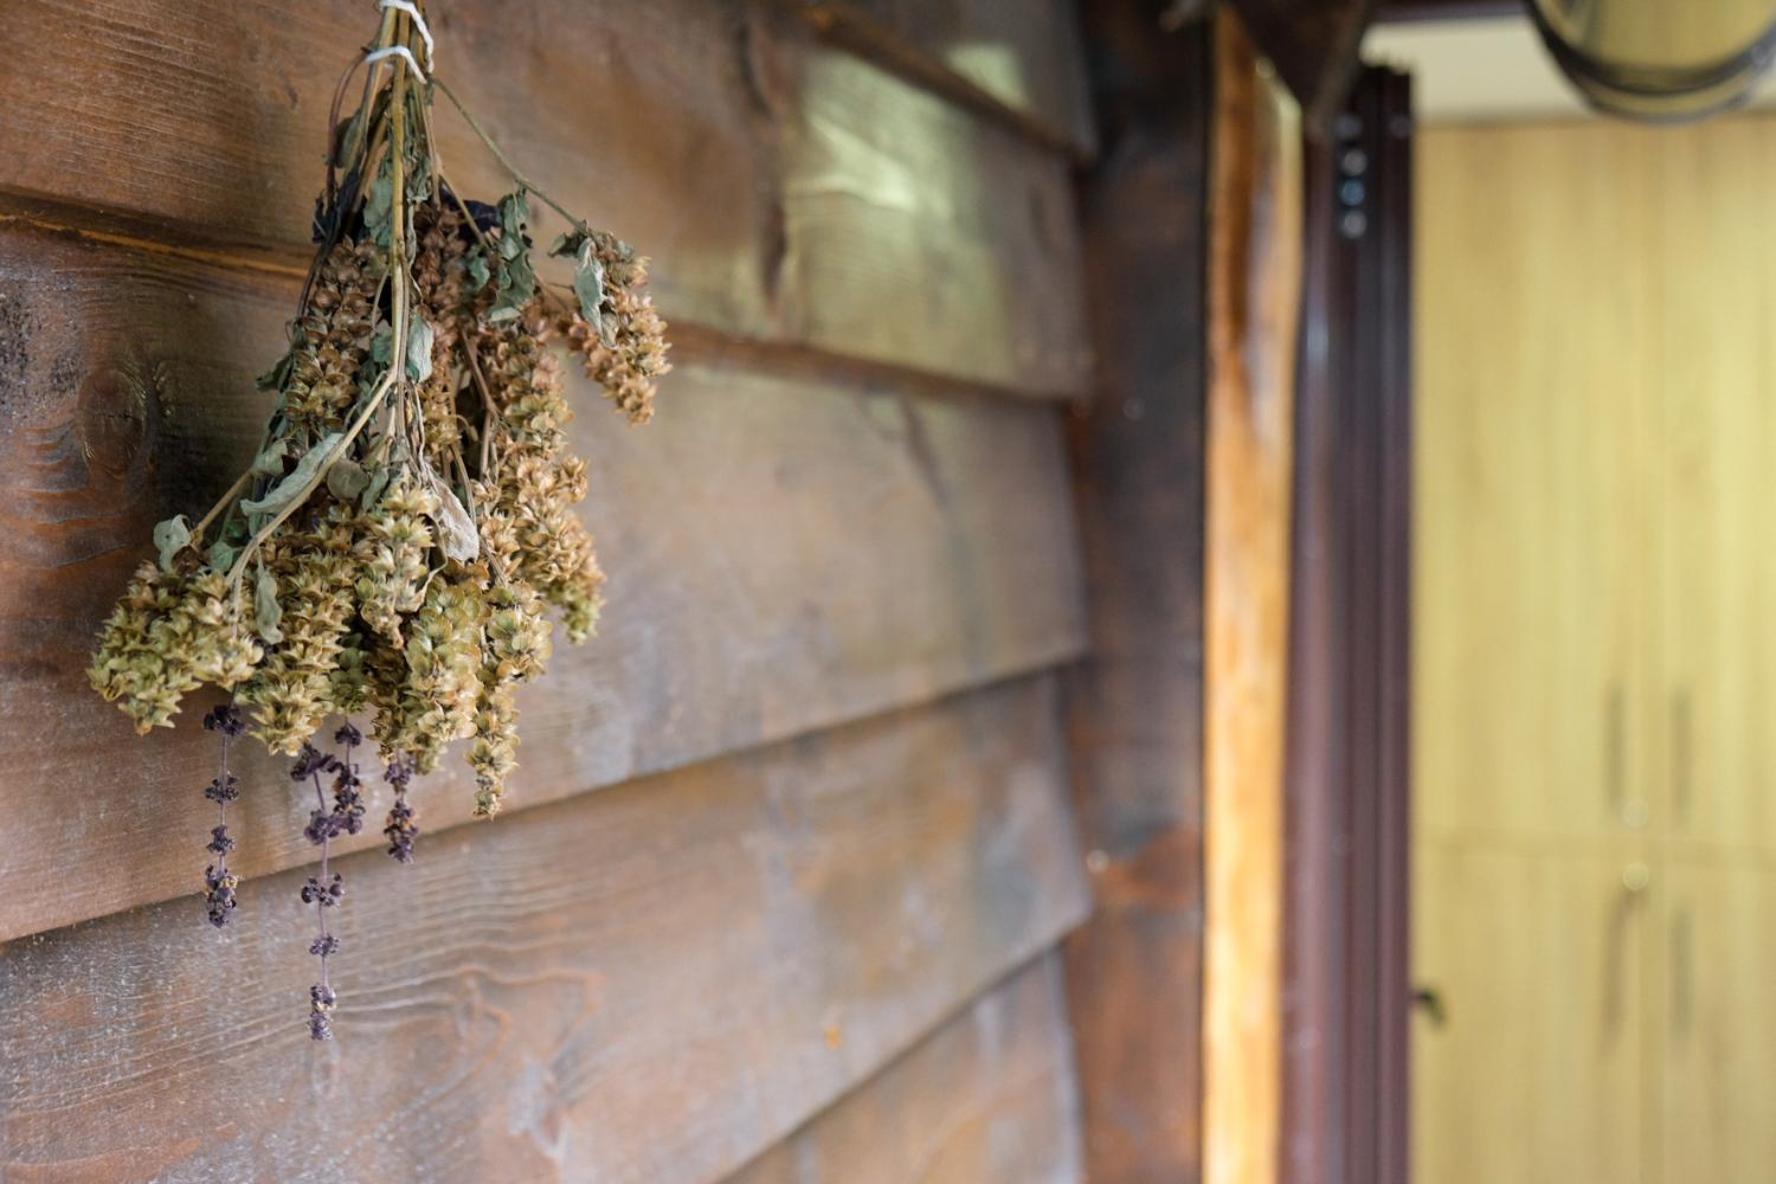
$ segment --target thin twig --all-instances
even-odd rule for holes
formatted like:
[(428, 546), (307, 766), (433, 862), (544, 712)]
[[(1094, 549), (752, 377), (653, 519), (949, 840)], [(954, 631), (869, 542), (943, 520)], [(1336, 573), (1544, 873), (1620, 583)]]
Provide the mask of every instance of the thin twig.
[(472, 130), (521, 188), (535, 194), (582, 233), (590, 233), (590, 227), (581, 219), (566, 209), (521, 173), (495, 142), (466, 109), (454, 93), (443, 81), (435, 77), (431, 80), (434, 86), (446, 96)]

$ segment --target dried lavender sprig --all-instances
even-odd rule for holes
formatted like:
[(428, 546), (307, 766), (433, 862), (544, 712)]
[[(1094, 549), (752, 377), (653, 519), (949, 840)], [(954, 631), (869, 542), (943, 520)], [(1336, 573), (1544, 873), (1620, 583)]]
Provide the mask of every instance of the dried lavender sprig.
[(330, 843), (339, 821), (338, 813), (328, 811), (321, 774), (341, 768), (339, 759), (318, 749), (305, 743), (291, 772), (292, 780), (311, 779), (318, 805), (304, 834), (321, 848), (321, 866), (319, 875), (307, 879), (300, 894), (303, 903), (315, 905), (317, 918), (317, 936), (309, 950), (320, 959), (319, 981), (311, 987), (310, 1035), (316, 1041), (331, 1039), (332, 1034), (332, 1012), (337, 1001), (329, 980), (329, 956), (339, 948), (339, 941), (330, 933), (326, 910), (337, 905), (343, 897), (342, 876), (330, 871)]
[(413, 762), (404, 755), (398, 755), (386, 767), (384, 778), (393, 787), (394, 798), (383, 833), (389, 840), (388, 854), (404, 864), (412, 861), (414, 840), (420, 832), (415, 822), (416, 813), (408, 802), (406, 796), (414, 770)]
[(236, 904), (237, 877), (228, 869), (227, 856), (237, 845), (228, 833), (226, 818), (227, 804), (239, 796), (238, 779), (229, 771), (230, 753), (233, 740), (245, 732), (245, 721), (238, 709), (232, 703), (216, 706), (204, 717), (203, 728), (220, 733), (220, 754), (218, 775), (205, 790), (205, 797), (216, 803), (218, 809), (217, 824), (212, 830), (207, 849), (217, 857), (205, 872), (207, 916), (211, 924), (219, 928), (226, 925)]

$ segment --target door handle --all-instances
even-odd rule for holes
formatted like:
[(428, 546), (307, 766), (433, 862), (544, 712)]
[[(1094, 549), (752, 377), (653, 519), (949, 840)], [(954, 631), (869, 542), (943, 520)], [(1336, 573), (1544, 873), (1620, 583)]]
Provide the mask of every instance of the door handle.
[(1691, 917), (1688, 906), (1678, 906), (1672, 918), (1670, 959), (1671, 975), (1671, 1026), (1674, 1039), (1687, 1037), (1691, 1029), (1694, 1016), (1694, 990), (1692, 964), (1693, 937)]
[(1645, 810), (1630, 801), (1628, 795), (1626, 692), (1620, 679), (1611, 682), (1605, 704), (1605, 782), (1607, 807), (1619, 823), (1630, 828), (1639, 829), (1646, 821)]
[(1448, 1016), (1446, 1005), (1439, 989), (1430, 985), (1420, 985), (1413, 990), (1411, 1000), (1414, 1009), (1423, 1012), (1432, 1026), (1438, 1030), (1447, 1026)]
[(1674, 820), (1678, 825), (1687, 825), (1690, 817), (1693, 788), (1693, 730), (1691, 697), (1688, 688), (1679, 688), (1674, 691), (1670, 707), (1672, 801)]

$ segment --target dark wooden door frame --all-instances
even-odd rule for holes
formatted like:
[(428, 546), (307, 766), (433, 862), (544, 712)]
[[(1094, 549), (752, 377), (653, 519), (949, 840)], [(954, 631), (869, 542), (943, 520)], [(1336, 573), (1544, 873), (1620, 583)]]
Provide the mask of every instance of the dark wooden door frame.
[(1287, 789), (1288, 890), (1286, 927), (1283, 1176), (1290, 1184), (1401, 1184), (1407, 1179), (1409, 1086), (1409, 705), (1411, 450), (1410, 328), (1411, 152), (1410, 80), (1388, 69), (1363, 69), (1327, 143), (1307, 146), (1306, 281), (1298, 388), (1289, 766)]

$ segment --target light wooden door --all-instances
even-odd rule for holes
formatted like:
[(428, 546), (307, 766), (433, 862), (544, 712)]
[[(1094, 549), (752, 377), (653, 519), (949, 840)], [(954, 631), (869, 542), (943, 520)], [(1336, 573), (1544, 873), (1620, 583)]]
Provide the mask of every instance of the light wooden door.
[(1762, 117), (1707, 124), (1653, 140), (1648, 162), (1657, 214), (1654, 261), (1657, 320), (1656, 478), (1659, 482), (1654, 679), (1663, 698), (1652, 738), (1658, 764), (1654, 864), (1660, 917), (1649, 945), (1648, 1045), (1658, 1074), (1649, 1083), (1649, 1115), (1657, 1133), (1661, 1179), (1672, 1184), (1728, 1184), (1776, 1179), (1776, 1018), (1769, 1003), (1776, 984), (1776, 221), (1776, 121)]
[(1776, 868), (1760, 860), (1708, 856), (1672, 856), (1662, 869), (1657, 893), (1659, 914), (1651, 939), (1654, 963), (1663, 971), (1650, 981), (1649, 1044), (1657, 1074), (1650, 1080), (1663, 1180), (1669, 1184), (1756, 1184), (1776, 1178), (1776, 1011), (1770, 1004), (1776, 981)]
[(1634, 746), (1645, 733), (1645, 620), (1639, 590), (1646, 573), (1643, 409), (1649, 366), (1637, 347), (1648, 340), (1647, 286), (1638, 264), (1647, 233), (1638, 133), (1586, 123), (1527, 136), (1518, 129), (1427, 129), (1420, 138), (1417, 179), (1414, 721), (1415, 822), (1423, 835), (1599, 837), (1645, 821), (1650, 789)]
[(1638, 839), (1597, 843), (1579, 852), (1563, 842), (1425, 841), (1415, 850), (1414, 910), (1431, 921), (1415, 931), (1415, 966), (1421, 980), (1441, 984), (1442, 1023), (1421, 1019), (1414, 1051), (1414, 1179), (1429, 1184), (1633, 1184), (1650, 1179), (1644, 1168), (1642, 1083), (1645, 1078), (1641, 961), (1647, 928), (1644, 882), (1635, 876), (1641, 862)]
[(1599, 124), (1424, 131), (1419, 142), (1417, 575), (1415, 973), (1447, 1006), (1446, 1027), (1417, 1026), (1414, 1159), (1421, 1179), (1445, 1182), (1540, 1180), (1731, 1184), (1776, 1180), (1776, 1022), (1767, 998), (1776, 982), (1776, 217), (1776, 122), (1766, 115), (1670, 131)]
[(1708, 124), (1649, 139), (1657, 216), (1655, 251), (1657, 452), (1659, 555), (1658, 715), (1653, 739), (1662, 747), (1662, 832), (1719, 851), (1776, 850), (1776, 217), (1776, 121), (1760, 117)]
[(1555, 128), (1431, 128), (1420, 134), (1418, 171), (1414, 707), (1414, 977), (1439, 995), (1448, 1013), (1441, 1027), (1421, 1017), (1415, 1027), (1413, 1141), (1416, 1178), (1438, 1184), (1605, 1184), (1648, 1180), (1644, 976), (1648, 881), (1646, 835), (1654, 794), (1649, 577), (1653, 570), (1647, 412), (1654, 370), (1647, 246), (1650, 231), (1644, 132), (1588, 122)]

